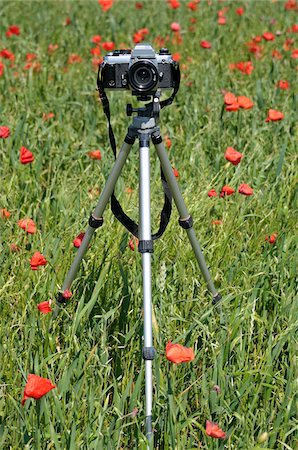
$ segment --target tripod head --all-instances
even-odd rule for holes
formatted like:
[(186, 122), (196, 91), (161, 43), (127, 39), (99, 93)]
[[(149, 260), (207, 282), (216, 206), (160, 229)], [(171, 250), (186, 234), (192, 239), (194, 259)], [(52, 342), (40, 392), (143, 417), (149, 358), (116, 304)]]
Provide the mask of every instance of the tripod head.
[[(127, 104), (126, 107), (126, 112), (127, 116), (132, 116), (133, 113), (137, 113), (138, 118), (139, 117), (145, 117), (154, 118), (156, 122), (159, 118), (160, 108), (161, 110), (160, 102), (159, 97), (160, 99), (161, 92), (157, 90), (153, 96), (152, 101), (144, 106), (143, 107), (133, 108), (131, 104)], [(146, 97), (146, 101), (150, 99), (150, 97)], [(139, 101), (139, 96), (138, 99)]]

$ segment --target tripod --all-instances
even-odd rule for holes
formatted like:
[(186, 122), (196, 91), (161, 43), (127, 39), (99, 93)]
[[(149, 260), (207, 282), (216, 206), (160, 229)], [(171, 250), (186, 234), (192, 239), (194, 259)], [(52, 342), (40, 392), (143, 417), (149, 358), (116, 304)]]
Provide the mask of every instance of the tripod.
[[(180, 216), (179, 221), (180, 226), (185, 229), (201, 271), (211, 293), (213, 297), (213, 304), (217, 303), (222, 298), (215, 288), (193, 228), (193, 221), (187, 209), (181, 194), (163, 143), (157, 123), (159, 117), (160, 105), (159, 98), (160, 94), (158, 91), (153, 97), (152, 102), (140, 108), (133, 108), (127, 104), (127, 115), (137, 114), (129, 128), (123, 144), (97, 204), (89, 219), (89, 224), (84, 237), (62, 287), (62, 292), (69, 289), (78, 271), (80, 263), (87, 249), (95, 229), (103, 225), (103, 213), (113, 193), (115, 186), (135, 139), (139, 139), (139, 219), (138, 236), (139, 242), (138, 249), (141, 254), (142, 262), (143, 288), (144, 330), (144, 337), (143, 358), (145, 362), (145, 390), (146, 412), (145, 426), (149, 449), (152, 445), (153, 438), (152, 425), (152, 363), (156, 353), (153, 346), (152, 331), (152, 311), (151, 300), (152, 296), (151, 279), (151, 253), (153, 253), (153, 241), (151, 231), (150, 204), (150, 168), (149, 145), (151, 140), (155, 147), (163, 173), (175, 202)], [(64, 302), (63, 294), (59, 293), (58, 301)]]

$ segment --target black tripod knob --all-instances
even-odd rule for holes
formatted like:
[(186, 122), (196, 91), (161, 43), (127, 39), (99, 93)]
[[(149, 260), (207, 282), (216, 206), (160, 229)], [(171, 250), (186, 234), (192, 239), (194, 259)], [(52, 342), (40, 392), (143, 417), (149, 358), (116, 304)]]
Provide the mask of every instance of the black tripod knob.
[(126, 107), (126, 112), (127, 116), (132, 116), (133, 110), (133, 108), (131, 104), (127, 104)]

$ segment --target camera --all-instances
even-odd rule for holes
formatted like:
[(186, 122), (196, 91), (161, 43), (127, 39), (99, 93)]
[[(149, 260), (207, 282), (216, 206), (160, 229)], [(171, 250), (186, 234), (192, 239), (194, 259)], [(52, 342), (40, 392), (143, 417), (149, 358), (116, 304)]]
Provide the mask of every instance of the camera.
[(130, 89), (132, 94), (140, 97), (154, 95), (158, 89), (170, 89), (174, 88), (176, 83), (175, 70), (178, 66), (177, 62), (173, 60), (169, 50), (165, 48), (160, 49), (158, 55), (149, 44), (142, 43), (136, 45), (133, 50), (116, 50), (107, 54), (104, 59), (101, 65), (101, 79), (104, 89), (113, 89), (117, 90), (124, 89)]

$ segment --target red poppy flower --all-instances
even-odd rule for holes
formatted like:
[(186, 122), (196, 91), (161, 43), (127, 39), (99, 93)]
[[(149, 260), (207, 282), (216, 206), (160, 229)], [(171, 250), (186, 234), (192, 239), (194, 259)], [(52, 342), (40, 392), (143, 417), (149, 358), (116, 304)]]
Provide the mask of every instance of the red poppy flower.
[(128, 244), (130, 249), (133, 251), (135, 250), (135, 247), (138, 247), (139, 241), (137, 238), (133, 237), (132, 240), (131, 238)]
[(23, 397), (21, 402), (23, 406), (25, 402), (28, 398), (40, 399), (38, 398), (40, 398), (56, 387), (49, 379), (40, 377), (34, 374), (29, 374), (25, 388)]
[(111, 41), (106, 41), (108, 42), (103, 42), (102, 45), (103, 49), (108, 52), (113, 51), (115, 48), (115, 43)]
[(11, 214), (6, 208), (4, 208), (0, 210), (0, 216), (4, 218), (8, 218), (12, 215)]
[(298, 24), (294, 24), (293, 26), (292, 24), (291, 31), (293, 33), (298, 33)]
[(176, 53), (172, 54), (172, 59), (175, 61), (179, 62), (181, 58), (181, 57), (180, 53)]
[(265, 240), (271, 244), (274, 244), (276, 241), (276, 239), (278, 235), (277, 233), (275, 233), (271, 234), (268, 238), (268, 236), (266, 236)]
[(251, 74), (254, 68), (252, 62), (250, 61), (246, 61), (248, 62), (240, 62), (235, 64), (236, 68), (237, 69), (243, 73), (249, 75)]
[(233, 111), (238, 111), (240, 107), (239, 103), (237, 102), (234, 103), (226, 105), (226, 111), (230, 112)]
[(90, 151), (88, 152), (88, 156), (92, 159), (97, 160), (101, 160), (102, 157), (101, 152), (100, 150), (93, 150), (95, 151)]
[(30, 265), (32, 270), (37, 270), (40, 266), (44, 266), (46, 265), (48, 261), (45, 258), (39, 251), (35, 252), (30, 261)]
[(99, 35), (94, 35), (91, 40), (92, 42), (93, 43), (97, 45), (100, 44), (101, 40), (101, 36)]
[(247, 184), (241, 184), (239, 187), (238, 192), (244, 195), (249, 196), (253, 194), (253, 189)]
[(46, 314), (52, 312), (51, 306), (50, 305), (50, 301), (46, 301), (42, 302), (37, 305), (38, 309), (41, 313)]
[(275, 39), (275, 35), (273, 33), (269, 32), (264, 32), (262, 36), (264, 40), (269, 41), (274, 41)]
[(218, 18), (217, 23), (220, 25), (225, 25), (226, 23), (226, 17), (222, 16)]
[(15, 243), (11, 243), (13, 244), (10, 244), (10, 251), (12, 252), (16, 252), (20, 251), (20, 249)]
[(178, 9), (180, 6), (180, 2), (177, 0), (168, 0), (168, 2), (169, 6), (173, 9)]
[(65, 26), (69, 26), (71, 23), (71, 18), (69, 17), (68, 16), (65, 20)]
[(226, 105), (230, 105), (236, 103), (237, 103), (237, 98), (234, 94), (230, 92), (226, 92), (224, 96), (224, 102)]
[(48, 113), (43, 113), (43, 120), (46, 121), (50, 119), (55, 117), (55, 114), (52, 112)]
[(223, 186), (223, 187), (221, 191), (220, 196), (221, 197), (223, 197), (231, 195), (235, 192), (234, 189), (227, 185)]
[(175, 22), (174, 21), (171, 25), (171, 30), (175, 32), (181, 31), (180, 30), (181, 28), (179, 23)]
[(4, 72), (4, 68), (5, 68), (4, 64), (0, 61), (0, 77), (3, 76)]
[(20, 29), (17, 25), (13, 25), (11, 26), (10, 26), (6, 32), (6, 36), (9, 37), (13, 35), (20, 35)]
[(26, 56), (26, 61), (28, 61), (29, 62), (37, 59), (37, 55), (34, 53), (27, 53)]
[(72, 292), (70, 290), (66, 289), (67, 290), (64, 290), (62, 294), (63, 298), (67, 300), (71, 298), (72, 296)]
[(211, 189), (208, 193), (208, 196), (211, 197), (217, 197), (218, 195), (215, 189)]
[(74, 247), (79, 248), (82, 242), (85, 235), (84, 231), (83, 233), (82, 231), (73, 241), (73, 243)]
[(276, 50), (273, 50), (272, 54), (271, 54), (273, 58), (280, 60), (282, 59), (282, 55), (279, 51), (275, 49)]
[(70, 64), (80, 63), (82, 62), (82, 58), (77, 54), (73, 54), (75, 53), (71, 54), (68, 58), (67, 62), (70, 66)]
[(244, 155), (237, 151), (233, 148), (231, 147), (227, 147), (225, 154), (225, 159), (226, 159), (234, 165), (236, 165), (235, 166), (239, 164)]
[(90, 53), (94, 56), (100, 56), (101, 52), (101, 51), (99, 47), (95, 47), (90, 49)]
[(249, 109), (253, 107), (254, 105), (254, 104), (248, 97), (244, 96), (239, 96), (238, 98), (237, 96), (237, 101), (240, 107), (244, 109)]
[(168, 149), (170, 149), (172, 145), (171, 139), (170, 139), (168, 135), (166, 135), (164, 139), (165, 145), (167, 148)]
[(50, 54), (52, 54), (59, 48), (58, 44), (49, 44), (48, 49), (48, 53)]
[(180, 177), (179, 176), (179, 173), (177, 169), (175, 168), (173, 168), (173, 173), (176, 178)]
[(285, 4), (285, 9), (288, 10), (298, 10), (298, 4), (296, 0), (288, 0)]
[(220, 428), (219, 428), (218, 424), (215, 423), (207, 420), (206, 423), (206, 434), (211, 437), (219, 439), (225, 439), (226, 437), (226, 433)]
[(298, 49), (294, 49), (291, 54), (291, 56), (293, 59), (297, 59), (298, 57)]
[(35, 234), (36, 232), (36, 226), (33, 220), (29, 218), (25, 218), (18, 221), (18, 226), (25, 231), (30, 234)]
[(6, 139), (7, 138), (10, 136), (10, 129), (8, 127), (4, 126), (0, 126), (0, 138)]
[(274, 121), (278, 121), (283, 119), (284, 118), (284, 114), (281, 112), (277, 110), (271, 109), (269, 109), (268, 116), (265, 121), (267, 122)]
[(210, 49), (212, 46), (210, 42), (205, 40), (203, 40), (200, 42), (200, 46), (205, 49)]
[(183, 346), (179, 344), (173, 344), (169, 341), (166, 345), (166, 358), (170, 361), (177, 364), (184, 362), (188, 362), (194, 360), (194, 351), (192, 348), (188, 348)]
[(280, 82), (279, 80), (276, 86), (280, 89), (285, 90), (289, 89), (290, 85), (288, 81), (284, 80), (280, 80)]
[(22, 164), (26, 164), (30, 163), (34, 161), (34, 156), (31, 151), (29, 151), (26, 147), (22, 146), (20, 150), (20, 161)]
[(107, 11), (113, 6), (113, 0), (98, 0), (98, 2), (102, 9), (102, 11), (106, 12)]
[(139, 10), (143, 8), (143, 4), (140, 2), (136, 2), (135, 4), (135, 8)]
[(262, 51), (262, 47), (258, 45), (253, 41), (250, 42), (248, 42), (245, 44), (248, 48), (248, 50), (250, 53), (254, 53), (258, 58), (261, 55)]
[(236, 14), (240, 16), (242, 16), (244, 13), (244, 8), (242, 7), (240, 7), (236, 9)]
[(216, 219), (218, 220), (212, 220), (212, 225), (220, 225), (224, 223), (222, 222), (224, 221), (220, 220)]
[(197, 7), (197, 3), (199, 2), (192, 1), (188, 3), (187, 6), (190, 10), (195, 11), (196, 11)]
[(8, 50), (7, 49), (3, 49), (0, 53), (0, 57), (5, 58), (3, 59), (8, 59), (13, 62), (15, 58), (14, 54)]

